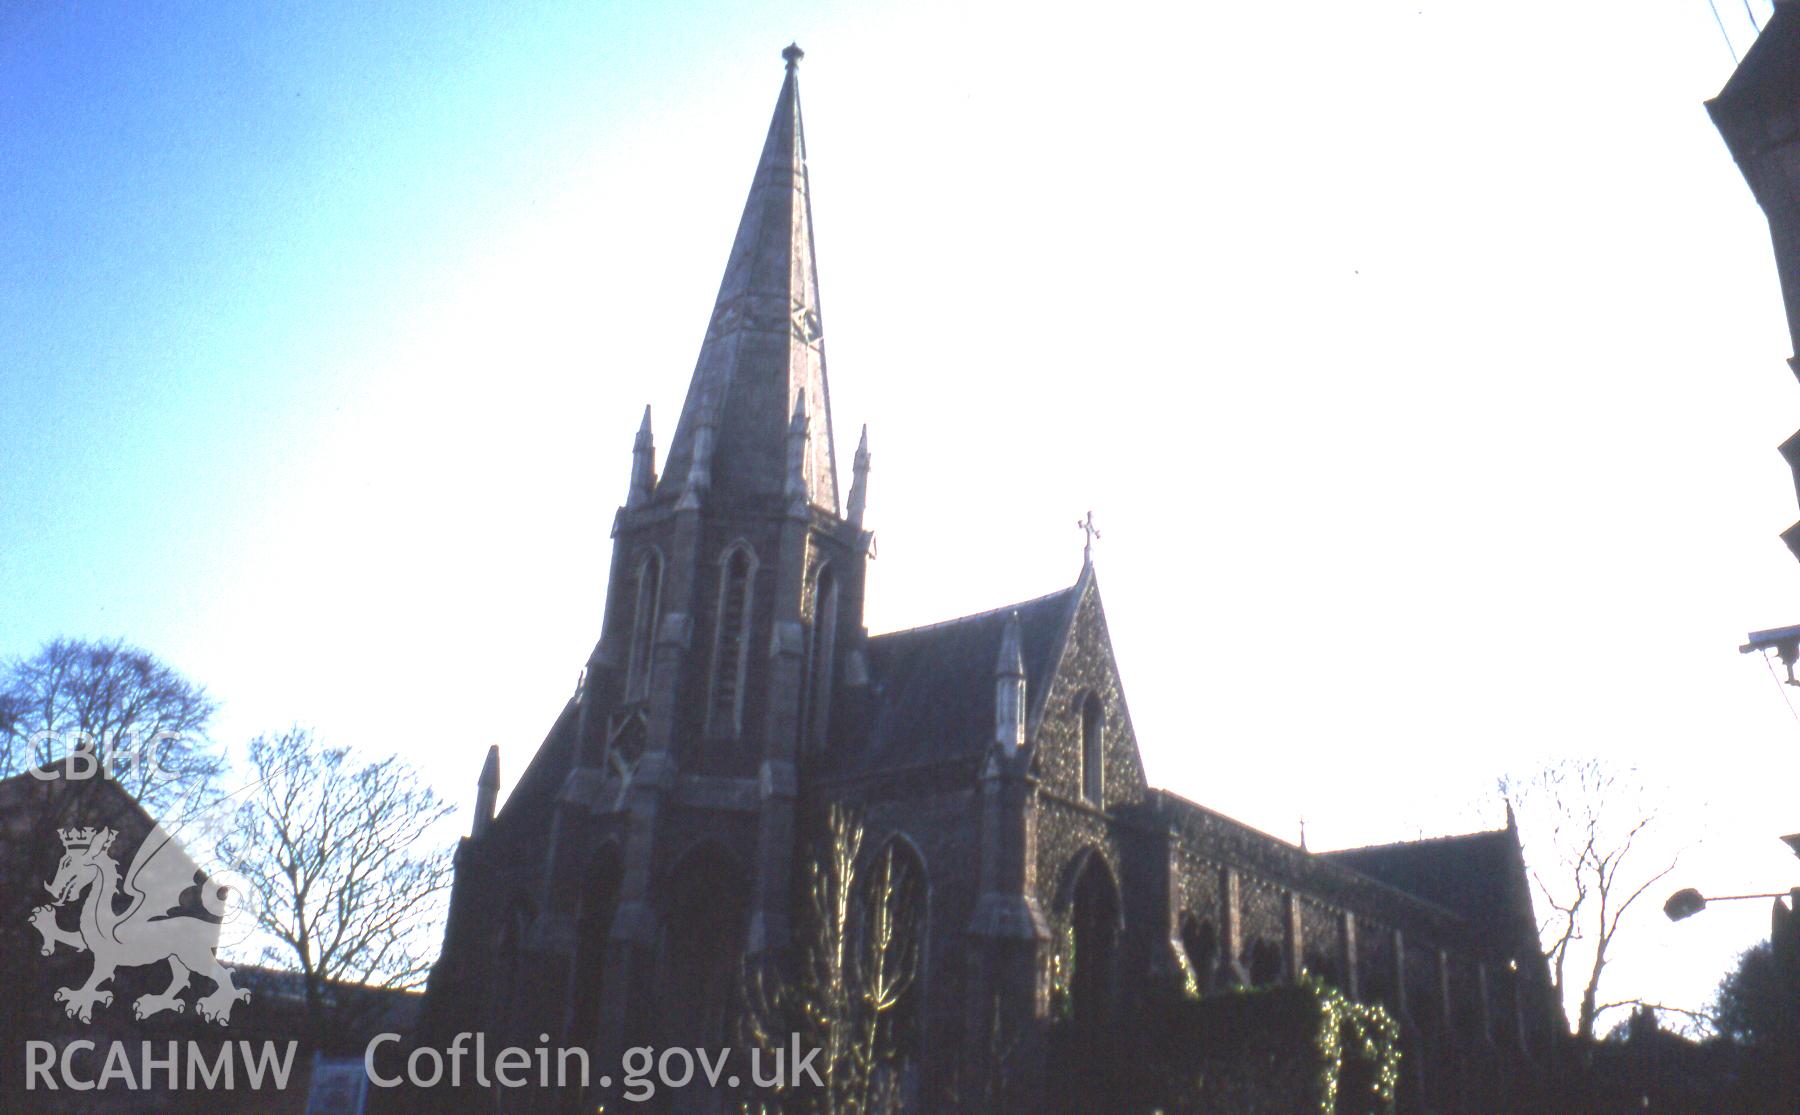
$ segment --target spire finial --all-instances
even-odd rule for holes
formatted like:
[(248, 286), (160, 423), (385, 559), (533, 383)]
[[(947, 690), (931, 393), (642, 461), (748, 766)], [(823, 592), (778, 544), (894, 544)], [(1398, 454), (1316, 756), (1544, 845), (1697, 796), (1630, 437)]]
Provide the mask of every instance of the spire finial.
[(1015, 609), (1009, 614), (1002, 632), (1002, 638), (996, 664), (996, 676), (1024, 678), (1025, 672), (1022, 657), (1022, 642), (1020, 617)]
[(871, 457), (868, 447), (868, 433), (866, 423), (862, 429), (861, 437), (853, 461), (853, 480), (847, 507), (847, 515), (850, 522), (861, 527), (866, 510), (868, 481), (871, 462)]
[(495, 817), (499, 784), (499, 747), (493, 744), (489, 749), (478, 779), (475, 811), (471, 831), (472, 838), (481, 838), (492, 825)]
[(996, 666), (995, 741), (1009, 759), (1018, 753), (1025, 743), (1026, 729), (1026, 676), (1022, 656), (1022, 640), (1019, 614), (1015, 611), (1009, 615), (1003, 630)]
[(791, 72), (795, 70), (799, 61), (804, 58), (805, 52), (793, 41), (780, 53), (786, 64), (787, 71)]
[(654, 441), (651, 426), (651, 409), (646, 405), (641, 425), (634, 439), (632, 472), (627, 498), (627, 507), (638, 507), (648, 502), (652, 497), (655, 485)]

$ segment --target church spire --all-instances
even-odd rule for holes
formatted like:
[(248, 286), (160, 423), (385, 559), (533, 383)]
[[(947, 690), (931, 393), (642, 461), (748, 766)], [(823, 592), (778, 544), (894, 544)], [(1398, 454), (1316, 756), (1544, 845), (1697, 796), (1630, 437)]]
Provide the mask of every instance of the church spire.
[(789, 501), (789, 430), (796, 410), (810, 416), (804, 446), (805, 503), (837, 513), (839, 507), (797, 73), (802, 51), (792, 44), (783, 53), (787, 70), (657, 492), (690, 503), (716, 495), (736, 501)]

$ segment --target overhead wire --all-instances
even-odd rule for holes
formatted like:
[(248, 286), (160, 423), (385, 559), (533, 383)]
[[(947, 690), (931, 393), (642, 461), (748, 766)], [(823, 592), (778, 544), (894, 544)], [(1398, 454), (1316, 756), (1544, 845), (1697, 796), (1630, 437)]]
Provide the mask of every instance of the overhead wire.
[(1788, 688), (1775, 673), (1772, 657), (1766, 652), (1763, 657), (1772, 680), (1775, 684), (1790, 712), (1796, 721), (1800, 723), (1800, 711), (1796, 709), (1788, 693)]
[(1707, 0), (1708, 6), (1714, 17), (1716, 23), (1735, 65), (1739, 64), (1739, 59), (1734, 46), (1719, 14), (1715, 0)]

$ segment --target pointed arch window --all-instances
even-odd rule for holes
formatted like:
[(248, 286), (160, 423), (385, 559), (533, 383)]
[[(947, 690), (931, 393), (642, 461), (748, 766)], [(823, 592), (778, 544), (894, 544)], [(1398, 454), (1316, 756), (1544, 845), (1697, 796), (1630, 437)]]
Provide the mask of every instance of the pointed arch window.
[(513, 895), (507, 904), (493, 945), (499, 961), (491, 971), (493, 983), (489, 1001), (496, 1007), (496, 1020), (501, 1031), (511, 1038), (523, 1028), (517, 1021), (523, 1012), (516, 995), (525, 969), (524, 944), (536, 915), (535, 907), (525, 895)]
[(709, 721), (711, 730), (716, 734), (735, 736), (741, 729), (742, 703), (748, 654), (752, 579), (756, 561), (747, 546), (734, 546), (722, 558), (715, 639)]
[(1105, 719), (1104, 706), (1098, 694), (1089, 692), (1083, 701), (1081, 707), (1081, 791), (1084, 799), (1094, 805), (1102, 805), (1104, 786), (1104, 741)]
[(662, 567), (660, 555), (652, 552), (645, 555), (638, 567), (635, 584), (635, 601), (628, 662), (626, 693), (627, 700), (641, 700), (648, 695), (653, 668), (655, 631), (659, 616)]
[(1282, 959), (1282, 949), (1276, 942), (1265, 938), (1258, 938), (1251, 942), (1246, 950), (1248, 976), (1251, 984), (1258, 987), (1274, 985), (1283, 979), (1285, 966)]
[(815, 579), (811, 613), (812, 619), (808, 640), (805, 702), (802, 707), (803, 727), (807, 744), (815, 748), (825, 743), (828, 733), (835, 665), (835, 646), (839, 615), (839, 590), (833, 569), (828, 565), (822, 568)]
[(1183, 916), (1180, 926), (1180, 939), (1185, 959), (1192, 974), (1199, 994), (1206, 994), (1212, 991), (1218, 962), (1219, 944), (1218, 934), (1211, 920), (1198, 918), (1192, 912)]
[[(876, 1024), (884, 1029), (895, 1059), (890, 1066), (903, 1095), (916, 1089), (924, 1037), (921, 1014), (925, 973), (929, 971), (929, 885), (922, 857), (910, 839), (897, 834), (888, 840), (859, 876), (856, 939), (857, 955), (862, 959), (867, 990), (877, 992), (890, 1004)], [(916, 1110), (916, 1104), (900, 1110)]]

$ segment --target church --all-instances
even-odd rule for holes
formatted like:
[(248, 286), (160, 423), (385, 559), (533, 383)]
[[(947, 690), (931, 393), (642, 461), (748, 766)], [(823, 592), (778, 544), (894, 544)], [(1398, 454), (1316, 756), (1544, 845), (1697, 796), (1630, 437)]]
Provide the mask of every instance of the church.
[[(863, 623), (872, 455), (864, 432), (842, 491), (831, 412), (798, 81), (801, 50), (793, 47), (681, 412), (660, 460), (648, 410), (623, 473), (604, 615), (581, 681), (499, 810), (497, 750), (481, 773), (473, 833), (462, 842), (441, 959), (432, 973), (419, 1043), (476, 1030), (493, 1046), (546, 1040), (591, 1051), (597, 1074), (633, 1046), (729, 1047), (747, 961), (784, 955), (799, 935), (818, 819), (833, 805), (853, 810), (865, 829), (863, 856), (887, 854), (916, 888), (917, 971), (898, 1005), (906, 1024), (903, 1111), (1103, 1111), (1056, 1082), (1083, 1079), (1093, 1042), (1057, 1042), (1058, 1025), (1089, 1036), (1124, 1027), (1136, 1005), (1172, 988), (1203, 1000), (1321, 979), (1355, 1002), (1378, 1003), (1399, 1023), (1402, 1111), (1495, 1111), (1508, 1082), (1538, 1076), (1557, 1052), (1563, 1025), (1541, 951), (1515, 828), (1328, 853), (1308, 852), (1146, 782), (1092, 560), (1064, 590), (919, 628), (871, 635)], [(732, 1095), (700, 1084), (635, 1107), (596, 1087), (585, 1096), (461, 1097), (479, 1110), (738, 1111)], [(1057, 974), (1074, 972), (1065, 1004), (1056, 1006)]]

